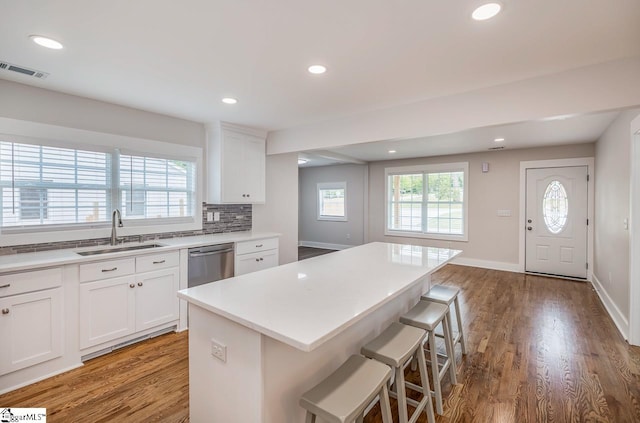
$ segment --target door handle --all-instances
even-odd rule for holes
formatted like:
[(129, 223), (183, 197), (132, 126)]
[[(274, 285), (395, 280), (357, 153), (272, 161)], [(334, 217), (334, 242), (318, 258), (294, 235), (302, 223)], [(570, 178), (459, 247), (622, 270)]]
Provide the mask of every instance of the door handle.
[(533, 229), (531, 228), (533, 227), (529, 226), (528, 225), (527, 230), (531, 231)]

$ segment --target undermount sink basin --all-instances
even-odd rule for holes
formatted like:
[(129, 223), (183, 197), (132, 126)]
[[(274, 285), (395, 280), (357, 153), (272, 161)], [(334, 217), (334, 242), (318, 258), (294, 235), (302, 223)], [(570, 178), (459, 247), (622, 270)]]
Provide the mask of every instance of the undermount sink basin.
[(161, 247), (164, 245), (158, 244), (141, 244), (137, 245), (125, 246), (117, 247), (113, 247), (96, 250), (81, 251), (75, 253), (82, 256), (88, 256), (106, 254), (120, 252), (138, 250)]

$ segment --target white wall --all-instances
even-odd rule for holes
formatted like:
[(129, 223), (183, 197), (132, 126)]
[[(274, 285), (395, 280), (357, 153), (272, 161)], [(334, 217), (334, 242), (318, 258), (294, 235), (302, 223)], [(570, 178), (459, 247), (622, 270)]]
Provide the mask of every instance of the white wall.
[[(464, 250), (462, 258), (470, 263), (500, 269), (517, 271), (519, 256), (519, 231), (523, 228), (518, 224), (520, 161), (586, 157), (594, 157), (594, 143), (564, 146), (514, 150), (509, 150), (437, 157), (377, 162), (369, 164), (369, 241), (380, 241), (449, 247)], [(390, 167), (453, 162), (469, 162), (469, 228), (468, 241), (440, 241), (432, 239), (384, 236), (384, 191), (385, 187), (384, 168)], [(511, 217), (498, 217), (496, 212), (500, 210), (511, 210)], [(483, 174), (481, 170), (483, 161), (489, 163), (489, 172)]]
[(596, 143), (595, 152), (595, 166), (596, 170), (595, 187), (595, 252), (594, 283), (610, 313), (624, 334), (628, 325), (630, 285), (629, 268), (629, 231), (623, 227), (623, 219), (630, 219), (631, 141), (631, 123), (640, 113), (640, 108), (623, 112), (610, 126)]
[[(299, 170), (300, 197), (299, 202), (299, 239), (301, 243), (316, 243), (340, 245), (360, 245), (364, 243), (365, 223), (365, 190), (368, 180), (368, 166), (362, 165), (349, 164), (345, 165), (324, 166), (303, 168)], [(324, 182), (346, 182), (347, 202), (347, 221), (326, 221), (317, 219), (318, 200), (317, 195), (317, 184)]]
[(205, 141), (205, 130), (203, 124), (104, 102), (25, 85), (0, 79), (0, 117), (16, 119), (85, 130), (149, 139), (203, 148)]
[(298, 176), (297, 153), (267, 156), (266, 167), (266, 204), (253, 206), (253, 231), (259, 231), (280, 232), (279, 260), (280, 264), (296, 261), (298, 256)]
[(578, 114), (629, 107), (640, 106), (640, 57), (625, 59), (599, 64), (454, 95), (431, 99), (394, 108), (374, 111), (340, 119), (271, 132), (268, 139), (268, 154), (320, 149), (381, 140), (411, 138), (458, 132), (466, 129), (533, 120), (557, 115)]

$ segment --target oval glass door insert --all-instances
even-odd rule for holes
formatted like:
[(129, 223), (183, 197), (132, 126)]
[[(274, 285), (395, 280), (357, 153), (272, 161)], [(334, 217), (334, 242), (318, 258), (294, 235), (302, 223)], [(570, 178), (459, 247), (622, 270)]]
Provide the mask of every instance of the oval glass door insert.
[(543, 213), (544, 221), (549, 231), (554, 234), (560, 233), (566, 225), (569, 210), (567, 193), (562, 183), (556, 180), (552, 180), (549, 184), (546, 189), (543, 199)]

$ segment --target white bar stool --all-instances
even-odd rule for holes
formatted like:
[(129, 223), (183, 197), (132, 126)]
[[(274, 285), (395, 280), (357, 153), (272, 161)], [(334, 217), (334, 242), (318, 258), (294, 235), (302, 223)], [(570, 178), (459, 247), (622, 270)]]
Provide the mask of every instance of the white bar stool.
[[(374, 359), (392, 367), (395, 371), (395, 392), (391, 391), (389, 395), (397, 397), (398, 407), (399, 423), (415, 423), (424, 409), (429, 423), (435, 423), (433, 408), (424, 352), (422, 346), (426, 336), (426, 332), (418, 328), (394, 322), (377, 337), (362, 348), (361, 352), (364, 356)], [(421, 387), (405, 381), (404, 374), (404, 369), (414, 358), (418, 361), (420, 371)], [(423, 394), (423, 398), (418, 402), (406, 397), (406, 387)], [(415, 410), (408, 419), (407, 402), (414, 406)]]
[(446, 358), (440, 369), (436, 347), (435, 330), (442, 323), (444, 335), (450, 334), (449, 322), (447, 313), (448, 307), (442, 304), (420, 300), (412, 309), (400, 317), (400, 322), (423, 329), (427, 332), (428, 336), (430, 359), (433, 381), (433, 393), (436, 401), (436, 412), (442, 416), (443, 410), (442, 389), (441, 382), (446, 374), (448, 368), (452, 385), (457, 383), (455, 364), (453, 364), (453, 347), (450, 336), (445, 336)]
[(352, 355), (348, 360), (329, 376), (313, 388), (302, 395), (299, 404), (307, 410), (306, 417), (306, 423), (315, 423), (317, 415), (328, 422), (342, 423), (361, 422), (363, 417), (364, 410), (371, 401), (379, 395), (382, 414), (383, 423), (392, 423), (387, 384), (391, 376), (391, 370), (389, 366), (373, 360), (357, 355)]
[[(453, 347), (456, 343), (460, 343), (462, 354), (466, 356), (466, 347), (458, 297), (460, 290), (455, 287), (440, 285), (434, 285), (428, 292), (422, 295), (421, 299), (446, 305), (449, 309), (448, 315), (451, 326), (451, 336), (453, 340)], [(450, 310), (452, 302), (454, 304), (457, 326), (457, 332), (452, 329), (453, 322)], [(444, 336), (437, 333), (435, 334), (438, 336)]]

